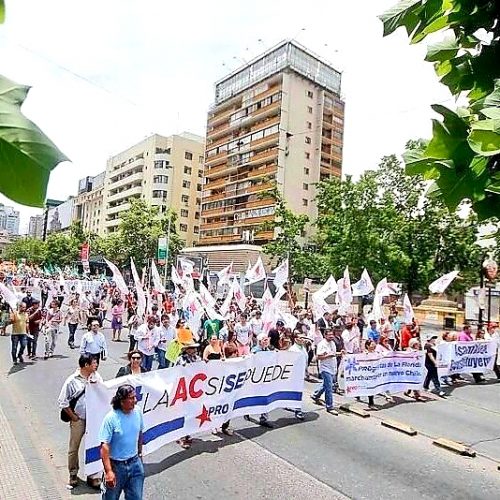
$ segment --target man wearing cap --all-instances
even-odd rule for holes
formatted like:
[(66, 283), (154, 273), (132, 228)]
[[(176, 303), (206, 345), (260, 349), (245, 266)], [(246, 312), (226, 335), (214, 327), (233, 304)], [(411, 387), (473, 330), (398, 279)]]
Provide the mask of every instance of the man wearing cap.
[[(201, 357), (198, 355), (197, 350), (200, 344), (192, 342), (182, 346), (182, 352), (175, 365), (178, 366), (185, 366), (189, 364), (200, 362), (202, 361)], [(184, 449), (189, 449), (192, 444), (192, 438), (188, 435), (176, 441)]]
[(280, 349), (280, 341), (281, 335), (285, 329), (285, 325), (283, 321), (279, 319), (276, 323), (276, 328), (274, 328), (270, 330), (268, 335), (270, 340), (270, 345), (271, 345), (273, 349), (278, 350)]

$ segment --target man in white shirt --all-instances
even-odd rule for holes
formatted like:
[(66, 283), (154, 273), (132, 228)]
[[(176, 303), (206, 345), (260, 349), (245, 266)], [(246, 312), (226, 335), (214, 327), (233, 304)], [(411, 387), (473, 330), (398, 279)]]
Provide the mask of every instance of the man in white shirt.
[(99, 323), (97, 320), (93, 320), (91, 324), (91, 330), (85, 333), (82, 337), (80, 345), (80, 354), (88, 354), (97, 361), (98, 366), (100, 359), (106, 360), (107, 346), (104, 335), (99, 330)]
[(255, 343), (258, 335), (263, 332), (263, 327), (262, 312), (259, 310), (255, 310), (257, 311), (252, 312), (252, 317), (249, 322), (250, 327), (252, 336), (253, 338), (251, 343)]
[(360, 333), (358, 327), (352, 322), (348, 322), (342, 334), (342, 338), (344, 343), (345, 352), (350, 354), (357, 353), (361, 352)]
[(159, 329), (156, 325), (157, 317), (151, 314), (147, 319), (147, 322), (139, 326), (135, 334), (135, 337), (138, 341), (138, 349), (142, 354), (142, 366), (147, 371), (151, 371), (156, 347), (157, 347), (160, 339), (160, 333)]
[(319, 399), (324, 392), (325, 395), (326, 411), (337, 416), (338, 412), (334, 409), (333, 392), (333, 386), (336, 380), (337, 368), (337, 364), (336, 357), (337, 355), (335, 342), (333, 341), (334, 335), (332, 329), (328, 328), (324, 332), (324, 339), (320, 341), (317, 347), (317, 356), (319, 363), (319, 369), (322, 379), (322, 385), (313, 393), (311, 397), (316, 404), (321, 404)]
[(156, 352), (158, 357), (158, 368), (161, 369), (167, 368), (171, 363), (166, 359), (166, 351), (170, 343), (174, 339), (175, 335), (175, 329), (171, 326), (170, 321), (170, 317), (166, 314), (161, 315), (161, 325), (159, 328), (159, 339), (158, 344), (156, 348)]

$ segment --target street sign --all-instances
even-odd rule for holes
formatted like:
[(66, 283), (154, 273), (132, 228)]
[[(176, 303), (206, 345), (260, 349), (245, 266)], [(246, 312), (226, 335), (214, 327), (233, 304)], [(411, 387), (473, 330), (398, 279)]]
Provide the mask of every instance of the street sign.
[(160, 237), (159, 236), (158, 241), (157, 260), (159, 265), (165, 265), (168, 257), (167, 241), (167, 237)]

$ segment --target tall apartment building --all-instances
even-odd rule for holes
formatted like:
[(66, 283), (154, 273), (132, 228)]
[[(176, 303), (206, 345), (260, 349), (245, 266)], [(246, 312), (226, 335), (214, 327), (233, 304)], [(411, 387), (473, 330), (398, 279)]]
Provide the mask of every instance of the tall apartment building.
[(83, 231), (101, 235), (103, 234), (104, 210), (103, 203), (104, 195), (105, 175), (105, 171), (93, 177), (89, 176), (79, 180), (78, 193), (74, 203), (74, 208), (73, 219), (81, 222)]
[(4, 231), (10, 235), (19, 235), (20, 214), (18, 210), (17, 212), (13, 207), (5, 205), (0, 203), (0, 231)]
[(29, 222), (28, 236), (34, 238), (39, 239), (43, 238), (44, 227), (44, 223), (45, 219), (43, 214), (38, 215), (30, 217)]
[(340, 99), (341, 74), (330, 65), (294, 41), (284, 41), (215, 84), (215, 103), (208, 113), (204, 179), (202, 196), (200, 245), (254, 242), (262, 245), (273, 238), (273, 232), (260, 230), (263, 222), (274, 220), (275, 206), (274, 199), (264, 193), (276, 187), (292, 211), (315, 218), (317, 210), (314, 200), (316, 195), (315, 182), (341, 174), (344, 119), (344, 102)]
[(103, 204), (104, 208), (103, 234), (115, 232), (121, 220), (121, 215), (130, 208), (130, 198), (141, 198), (151, 205), (160, 207), (163, 211), (170, 207), (178, 214), (178, 225), (179, 235), (189, 246), (198, 240), (204, 153), (204, 138), (187, 132), (167, 137), (154, 135), (111, 158), (107, 162)]

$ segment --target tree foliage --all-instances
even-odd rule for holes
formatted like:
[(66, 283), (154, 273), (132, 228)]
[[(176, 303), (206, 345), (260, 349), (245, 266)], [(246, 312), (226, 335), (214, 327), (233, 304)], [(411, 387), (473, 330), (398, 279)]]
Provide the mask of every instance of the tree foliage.
[(433, 110), (441, 116), (442, 120), (433, 120), (433, 137), (418, 148), (409, 150), (405, 156), (406, 172), (411, 175), (423, 175), (425, 179), (434, 180), (429, 194), (441, 199), (452, 212), (465, 200), (469, 200), (480, 221), (500, 215), (500, 11), (498, 1), (488, 0), (403, 0), (380, 16), (384, 26), (384, 35), (389, 35), (400, 27), (404, 27), (412, 43), (422, 42), (428, 35), (439, 31), (444, 32), (444, 38), (428, 47), (426, 60), (433, 63), (438, 77), (454, 96), (467, 98), (467, 107), (453, 111), (441, 105), (432, 106)]
[(26, 238), (20, 238), (16, 239), (6, 247), (5, 254), (5, 259), (13, 261), (19, 261), (22, 259), (26, 259), (27, 264), (39, 264), (45, 261), (46, 255), (46, 246), (43, 241), (35, 238), (28, 237)]

